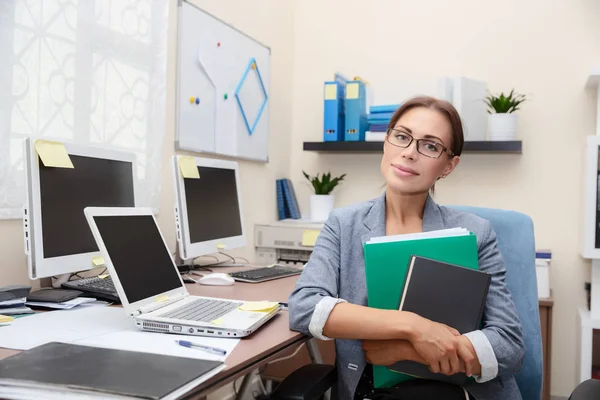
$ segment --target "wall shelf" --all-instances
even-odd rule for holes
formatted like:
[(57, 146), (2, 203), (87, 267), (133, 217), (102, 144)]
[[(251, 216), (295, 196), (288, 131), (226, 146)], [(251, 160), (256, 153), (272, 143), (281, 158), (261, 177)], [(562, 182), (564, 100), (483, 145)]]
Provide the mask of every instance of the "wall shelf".
[[(303, 151), (327, 152), (346, 153), (374, 153), (381, 152), (383, 148), (383, 142), (369, 142), (365, 141), (355, 142), (303, 142)], [(462, 152), (475, 153), (522, 153), (522, 141), (466, 141)]]

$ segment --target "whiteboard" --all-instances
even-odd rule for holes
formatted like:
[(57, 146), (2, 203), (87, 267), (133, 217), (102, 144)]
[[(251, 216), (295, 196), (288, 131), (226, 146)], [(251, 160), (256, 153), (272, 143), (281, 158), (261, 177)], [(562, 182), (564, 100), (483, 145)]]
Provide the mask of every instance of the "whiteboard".
[(268, 162), (270, 63), (270, 49), (262, 44), (185, 0), (179, 3), (177, 106), (177, 126), (175, 144), (175, 149), (264, 162)]

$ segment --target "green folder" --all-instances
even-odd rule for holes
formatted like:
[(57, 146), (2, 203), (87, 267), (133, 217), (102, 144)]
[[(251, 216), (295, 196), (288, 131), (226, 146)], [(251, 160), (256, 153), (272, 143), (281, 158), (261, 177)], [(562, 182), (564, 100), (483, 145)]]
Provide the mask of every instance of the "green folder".
[[(475, 235), (471, 233), (467, 235), (419, 239), (403, 241), (374, 243), (365, 243), (364, 252), (368, 298), (368, 306), (373, 308), (398, 310), (401, 296), (411, 255), (421, 256), (478, 270), (478, 249)], [(389, 370), (386, 366), (373, 365), (373, 371), (375, 388), (389, 387), (410, 379), (415, 379), (415, 377)]]

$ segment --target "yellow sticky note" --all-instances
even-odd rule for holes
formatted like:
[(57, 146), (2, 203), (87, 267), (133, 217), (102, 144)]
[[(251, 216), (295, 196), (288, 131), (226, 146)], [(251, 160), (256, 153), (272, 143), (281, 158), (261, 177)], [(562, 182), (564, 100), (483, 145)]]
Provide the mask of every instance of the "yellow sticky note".
[(222, 325), (224, 323), (224, 319), (223, 318), (220, 318), (216, 319), (210, 322), (213, 324), (216, 325)]
[(160, 295), (155, 298), (155, 302), (164, 302), (169, 300), (168, 296), (166, 295)]
[(325, 100), (333, 100), (337, 99), (337, 85), (335, 84), (326, 84), (325, 87)]
[(318, 236), (320, 232), (319, 230), (306, 230), (303, 232), (302, 241), (302, 246), (308, 246), (313, 247), (315, 244)]
[(346, 99), (358, 99), (359, 97), (359, 83), (348, 83), (346, 86)]
[(199, 179), (200, 177), (198, 169), (196, 165), (195, 159), (193, 157), (183, 156), (185, 157), (180, 157), (179, 161), (179, 165), (181, 173), (184, 178), (188, 178)]
[(105, 279), (110, 275), (106, 274), (101, 274), (103, 275), (99, 275), (97, 276), (101, 279)]
[(223, 250), (225, 249), (225, 245), (223, 244), (217, 244), (216, 246), (218, 250)]
[(4, 315), (0, 315), (0, 323), (5, 323), (12, 322), (14, 319), (14, 317)]
[(49, 141), (37, 139), (35, 142), (35, 148), (42, 162), (46, 167), (69, 168), (73, 169), (74, 167), (63, 143)]
[(97, 257), (92, 257), (92, 264), (96, 267), (104, 266), (105, 264), (104, 258), (101, 256), (95, 256)]
[(279, 303), (275, 302), (261, 301), (259, 302), (248, 302), (239, 307), (240, 310), (246, 311), (263, 312), (267, 312), (272, 310), (277, 307)]

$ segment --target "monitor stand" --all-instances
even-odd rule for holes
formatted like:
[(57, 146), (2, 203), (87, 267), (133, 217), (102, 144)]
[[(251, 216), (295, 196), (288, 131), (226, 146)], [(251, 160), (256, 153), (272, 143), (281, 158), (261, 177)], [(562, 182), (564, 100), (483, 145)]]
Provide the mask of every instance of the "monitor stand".
[(68, 281), (69, 281), (70, 278), (72, 274), (70, 273), (67, 273), (59, 275), (49, 278), (50, 280), (50, 284), (49, 286), (54, 288), (55, 289), (60, 289), (62, 284)]

